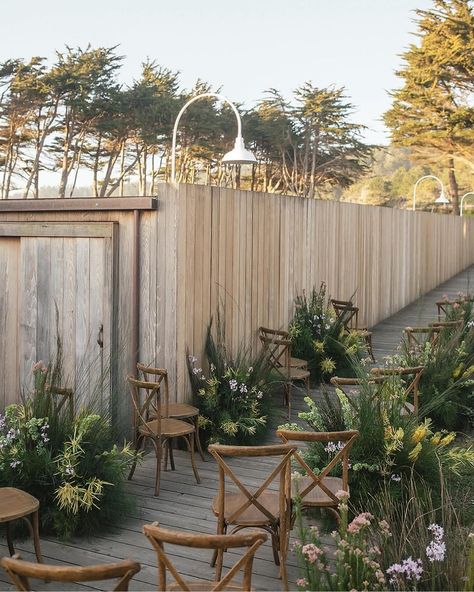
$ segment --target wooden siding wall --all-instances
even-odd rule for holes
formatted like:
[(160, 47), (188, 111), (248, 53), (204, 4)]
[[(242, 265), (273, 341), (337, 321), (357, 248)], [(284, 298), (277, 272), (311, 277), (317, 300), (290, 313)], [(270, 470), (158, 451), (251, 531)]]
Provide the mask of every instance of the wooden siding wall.
[(348, 300), (355, 292), (355, 300), (361, 309), (361, 321), (371, 326), (394, 313), (474, 262), (474, 220), (451, 216), (283, 196), (193, 185), (180, 185), (178, 190), (166, 185), (159, 185), (159, 212), (143, 212), (141, 228), (141, 261), (140, 356), (143, 361), (168, 367), (178, 400), (186, 399), (188, 387), (185, 353), (186, 348), (200, 360), (207, 326), (220, 301), (224, 305), (227, 337), (234, 348), (242, 340), (257, 343), (257, 326), (287, 327), (294, 309), (294, 297), (325, 281), (331, 296)]
[[(206, 327), (221, 301), (224, 306), (227, 334), (234, 348), (241, 340), (251, 340), (257, 346), (257, 326), (288, 327), (295, 296), (325, 281), (332, 296), (346, 300), (353, 294), (362, 312), (362, 320), (370, 326), (391, 315), (437, 285), (474, 263), (474, 219), (307, 199), (192, 185), (171, 186), (162, 184), (158, 189), (158, 209), (140, 212), (140, 261), (139, 360), (169, 368), (173, 397), (183, 401), (189, 396), (185, 354), (187, 348), (201, 360)], [(130, 372), (133, 356), (131, 350), (131, 281), (134, 211), (62, 211), (58, 202), (58, 210), (51, 212), (8, 212), (0, 210), (0, 234), (5, 222), (63, 222), (68, 224), (117, 223), (113, 278), (114, 342), (115, 389), (113, 393), (118, 418), (130, 426), (131, 409), (124, 377)], [(1, 318), (0, 367), (0, 390), (11, 392), (19, 363), (18, 327), (12, 327), (11, 315)], [(18, 252), (18, 238), (2, 236), (0, 246), (0, 266), (9, 277), (8, 286), (19, 286), (27, 265)], [(12, 287), (0, 292), (0, 311), (13, 310), (22, 300)], [(96, 323), (82, 330), (96, 338)], [(54, 286), (36, 286), (46, 294), (54, 294)], [(52, 281), (59, 281), (57, 274), (51, 274)], [(44, 240), (36, 243), (38, 250)]]

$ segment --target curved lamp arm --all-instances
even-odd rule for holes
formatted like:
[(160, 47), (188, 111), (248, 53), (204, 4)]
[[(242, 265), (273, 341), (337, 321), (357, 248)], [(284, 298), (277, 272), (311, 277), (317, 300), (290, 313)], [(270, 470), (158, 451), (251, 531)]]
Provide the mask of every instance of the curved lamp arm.
[(180, 120), (185, 110), (193, 103), (199, 99), (213, 97), (221, 100), (229, 104), (236, 116), (238, 129), (237, 137), (241, 139), (242, 133), (242, 125), (240, 115), (234, 104), (224, 96), (217, 93), (202, 93), (192, 98), (183, 106), (178, 114), (174, 125), (172, 141), (171, 168), (171, 182), (174, 183), (176, 175), (176, 145), (177, 131)]
[(426, 175), (421, 177), (416, 181), (416, 182), (414, 186), (413, 193), (413, 199), (412, 210), (415, 211), (416, 201), (416, 191), (418, 184), (422, 181), (426, 179), (431, 178), (435, 179), (439, 184), (441, 188), (442, 195), (444, 195), (444, 186), (442, 182), (439, 178), (434, 175)]
[(462, 218), (463, 214), (463, 203), (465, 198), (470, 195), (474, 195), (474, 192), (468, 192), (462, 196), (460, 204), (460, 215)]

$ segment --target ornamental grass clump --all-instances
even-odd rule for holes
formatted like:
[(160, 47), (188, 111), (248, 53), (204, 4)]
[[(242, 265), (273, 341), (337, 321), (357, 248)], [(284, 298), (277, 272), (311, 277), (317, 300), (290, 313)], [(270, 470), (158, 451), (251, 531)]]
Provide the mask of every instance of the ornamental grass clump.
[(261, 442), (268, 430), (268, 424), (272, 411), (272, 396), (277, 387), (282, 387), (281, 375), (276, 374), (264, 352), (253, 355), (250, 348), (242, 344), (234, 355), (226, 344), (224, 327), (218, 314), (215, 338), (212, 333), (212, 321), (208, 327), (205, 346), (206, 365), (210, 370), (203, 370), (196, 357), (188, 354), (187, 362), (195, 403), (199, 409), (199, 422), (201, 433), (206, 445), (212, 443), (249, 445)]
[(62, 537), (92, 534), (112, 525), (123, 517), (124, 513), (134, 504), (124, 488), (124, 482), (135, 456), (129, 445), (117, 446), (116, 438), (108, 413), (95, 411), (93, 402), (74, 413), (66, 405), (59, 410), (53, 395), (55, 381), (60, 377), (57, 356), (57, 364), (46, 366), (41, 362), (34, 365), (34, 391), (24, 398), (22, 403), (7, 406), (4, 416), (0, 416), (0, 485), (21, 488), (39, 499), (41, 525), (44, 532), (50, 532)]
[[(414, 473), (434, 495), (439, 497), (442, 487), (440, 480), (440, 465), (447, 476), (457, 479), (464, 475), (471, 474), (474, 467), (474, 451), (471, 446), (455, 445), (456, 433), (437, 429), (429, 418), (419, 419), (415, 416), (403, 414), (404, 400), (404, 390), (398, 382), (398, 377), (390, 376), (383, 385), (377, 385), (377, 393), (374, 397), (374, 386), (369, 381), (363, 382), (358, 391), (350, 394), (351, 402), (345, 393), (338, 389), (334, 395), (325, 393), (322, 402), (317, 403), (309, 398), (304, 398), (309, 410), (298, 414), (313, 430), (332, 432), (357, 429), (359, 435), (352, 448), (350, 456), (351, 466), (350, 478), (352, 502), (355, 508), (363, 507), (367, 494), (374, 494), (388, 483), (395, 490), (401, 490), (407, 477)], [(317, 472), (327, 465), (334, 455), (334, 451), (321, 443), (312, 443), (305, 452), (306, 460), (311, 468)], [(333, 476), (340, 476), (337, 469), (333, 469)], [(289, 429), (302, 429), (295, 426)]]
[(441, 429), (456, 430), (468, 430), (474, 428), (474, 321), (471, 317), (471, 312), (472, 303), (466, 303), (469, 308), (469, 314), (462, 312), (461, 319), (464, 324), (460, 327), (445, 327), (441, 332), (438, 340), (434, 345), (427, 341), (419, 347), (410, 349), (406, 340), (403, 341), (399, 353), (388, 362), (404, 367), (424, 365), (424, 371), (419, 385), (420, 393), (420, 413), (425, 416), (429, 416), (435, 426)]
[(295, 314), (289, 326), (289, 332), (292, 344), (292, 355), (307, 360), (313, 380), (317, 382), (326, 381), (335, 375), (344, 376), (351, 375), (354, 359), (360, 359), (367, 354), (365, 342), (361, 335), (355, 332), (347, 333), (341, 320), (337, 316), (330, 304), (330, 298), (326, 293), (326, 286), (323, 282), (318, 290), (313, 289), (308, 297), (305, 293), (295, 299)]

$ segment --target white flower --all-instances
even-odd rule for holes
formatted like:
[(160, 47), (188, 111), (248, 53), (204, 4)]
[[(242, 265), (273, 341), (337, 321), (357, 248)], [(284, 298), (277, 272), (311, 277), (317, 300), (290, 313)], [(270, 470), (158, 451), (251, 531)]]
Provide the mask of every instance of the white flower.
[(198, 375), (198, 374), (202, 374), (202, 369), (200, 368), (193, 368), (193, 374)]
[(263, 397), (263, 393), (262, 391), (258, 391), (257, 394), (257, 399), (262, 399)]
[(236, 391), (238, 387), (238, 383), (237, 380), (233, 379), (229, 380), (229, 385), (232, 392), (234, 392)]
[(401, 480), (401, 476), (398, 474), (392, 474), (390, 478), (392, 481), (396, 482), (400, 482)]
[(192, 364), (196, 363), (197, 362), (197, 358), (191, 355), (189, 355), (188, 358), (189, 362)]

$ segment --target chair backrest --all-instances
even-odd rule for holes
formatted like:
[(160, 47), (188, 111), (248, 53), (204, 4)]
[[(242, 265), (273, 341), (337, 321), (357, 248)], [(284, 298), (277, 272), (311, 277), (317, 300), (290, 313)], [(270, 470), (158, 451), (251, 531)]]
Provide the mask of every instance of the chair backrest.
[[(392, 367), (372, 368), (371, 372), (374, 376), (383, 378), (391, 376), (406, 377), (412, 377), (405, 384), (404, 398), (406, 402), (410, 396), (413, 396), (413, 412), (417, 415), (419, 407), (419, 384), (424, 370), (424, 366), (418, 366), (414, 367)], [(405, 405), (406, 411), (411, 412), (411, 409)]]
[(403, 330), (407, 338), (408, 351), (412, 351), (423, 348), (425, 344), (429, 342), (433, 347), (438, 341), (441, 330), (440, 327), (427, 326), (429, 327), (407, 327)]
[(68, 413), (72, 419), (74, 416), (74, 393), (73, 389), (69, 388), (61, 387), (54, 385), (46, 385), (46, 391), (52, 395), (51, 399), (55, 409), (55, 412), (58, 413), (67, 405), (68, 409)]
[[(234, 508), (232, 513), (227, 519), (227, 523), (234, 523), (242, 513), (253, 506), (259, 511), (273, 524), (279, 521), (288, 524), (290, 508), (290, 479), (291, 457), (296, 448), (290, 445), (242, 446), (233, 446), (213, 444), (207, 448), (218, 464), (219, 472), (219, 484), (218, 501), (219, 515), (224, 517), (226, 486), (228, 480), (234, 484), (245, 499), (241, 504)], [(249, 458), (268, 457), (280, 458), (279, 462), (275, 465), (260, 485), (253, 492), (245, 486), (226, 461), (224, 457), (245, 457)], [(266, 507), (261, 499), (262, 494), (268, 491), (270, 485), (277, 477), (279, 484), (279, 500), (278, 511), (275, 515), (272, 510)]]
[(248, 532), (244, 534), (216, 535), (187, 533), (161, 528), (158, 523), (143, 526), (143, 531), (151, 543), (157, 554), (158, 570), (158, 590), (167, 590), (167, 574), (169, 573), (176, 582), (174, 589), (190, 591), (192, 583), (186, 581), (179, 573), (165, 549), (165, 544), (189, 547), (195, 549), (223, 550), (228, 549), (245, 549), (244, 553), (220, 579), (213, 578), (209, 583), (207, 590), (212, 591), (225, 590), (239, 572), (243, 569), (243, 579), (241, 587), (242, 591), (250, 591), (254, 556), (256, 551), (268, 538), (265, 533), (257, 532)]
[(305, 498), (313, 489), (319, 488), (332, 500), (333, 504), (337, 506), (339, 501), (334, 492), (324, 484), (324, 480), (329, 474), (338, 464), (342, 463), (342, 489), (348, 491), (349, 452), (360, 432), (354, 430), (335, 432), (321, 432), (295, 431), (283, 429), (277, 429), (277, 435), (286, 443), (309, 443), (320, 442), (325, 443), (336, 442), (344, 444), (335, 453), (327, 465), (316, 475), (312, 469), (306, 462), (301, 454), (298, 450), (294, 453), (294, 458), (305, 471), (307, 476), (310, 477), (310, 482), (298, 493), (304, 505)]
[(369, 386), (382, 384), (386, 380), (382, 377), (373, 376), (365, 378), (347, 377), (341, 377), (335, 376), (330, 379), (331, 384), (343, 391), (351, 405), (356, 408), (355, 402), (351, 396), (351, 394), (346, 391), (344, 387), (352, 386), (359, 387), (365, 385), (369, 385)]
[(352, 301), (347, 301), (341, 300), (331, 299), (331, 303), (335, 312), (337, 316), (343, 324), (346, 331), (354, 330), (358, 328), (358, 318), (359, 308), (355, 306)]
[(137, 362), (137, 369), (139, 374), (143, 375), (144, 380), (150, 382), (154, 381), (161, 385), (161, 389), (164, 411), (164, 416), (168, 418), (169, 392), (169, 385), (168, 372), (166, 369), (153, 367)]
[(134, 425), (136, 430), (142, 426), (146, 429), (146, 423), (152, 420), (156, 420), (156, 426), (153, 430), (149, 430), (149, 435), (158, 438), (161, 436), (161, 420), (163, 416), (162, 409), (160, 383), (138, 380), (129, 375), (127, 378), (130, 388), (131, 396), (134, 409)]
[(441, 321), (441, 313), (444, 313), (445, 317), (453, 305), (461, 305), (467, 302), (474, 302), (474, 296), (464, 296), (466, 297), (461, 297), (454, 300), (444, 299), (436, 302), (437, 309), (438, 313), (438, 321)]
[(56, 566), (39, 563), (34, 563), (22, 560), (18, 554), (11, 558), (4, 557), (0, 560), (0, 564), (6, 571), (18, 591), (31, 591), (29, 578), (37, 579), (52, 582), (88, 582), (119, 579), (114, 588), (106, 588), (115, 591), (126, 591), (131, 579), (141, 568), (140, 564), (134, 561), (126, 560), (109, 564), (102, 564), (83, 567), (73, 566)]
[(286, 337), (282, 336), (280, 331), (275, 331), (259, 327), (259, 337), (263, 347), (264, 351), (268, 358), (270, 364), (276, 369), (282, 373), (289, 375), (290, 369), (291, 347), (291, 341), (286, 332)]

